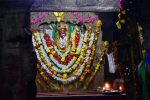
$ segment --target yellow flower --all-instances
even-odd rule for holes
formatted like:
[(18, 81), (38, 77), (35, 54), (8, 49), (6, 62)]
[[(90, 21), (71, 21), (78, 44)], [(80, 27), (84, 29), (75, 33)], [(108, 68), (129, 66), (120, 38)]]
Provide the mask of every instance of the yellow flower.
[(95, 36), (95, 40), (99, 39), (97, 38), (99, 37)]
[(57, 17), (57, 21), (60, 22), (62, 18), (61, 17)]
[(81, 55), (84, 55), (84, 53), (85, 52), (81, 51)]
[(62, 57), (61, 60), (63, 63), (65, 61), (65, 57)]
[(72, 70), (76, 69), (74, 68), (76, 67), (72, 66)]
[(126, 14), (125, 10), (124, 10), (120, 12), (123, 14)]
[(53, 58), (53, 56), (54, 55), (50, 54), (50, 57)]
[(92, 27), (90, 25), (88, 29), (88, 34), (90, 35), (92, 32)]
[(57, 18), (57, 20), (59, 23), (62, 19), (64, 15), (64, 12), (54, 12), (54, 14)]
[(125, 22), (125, 20), (123, 19), (119, 21), (124, 24)]
[(79, 61), (77, 59), (76, 64), (79, 64)]
[(82, 49), (81, 52), (84, 52), (84, 49)]
[(61, 72), (64, 73), (65, 71), (64, 67), (63, 69), (62, 67)]
[(104, 58), (100, 57), (100, 61), (104, 60), (102, 59)]
[(40, 72), (41, 75), (44, 75), (44, 72)]
[[(37, 37), (37, 32), (35, 32), (34, 35), (35, 36)], [(37, 38), (36, 37), (36, 39), (37, 39)]]
[(57, 51), (53, 51), (52, 54), (55, 54), (56, 52)]
[(99, 20), (97, 22), (97, 27), (101, 27), (102, 26), (102, 22), (103, 21)]
[(79, 50), (74, 54), (79, 54), (80, 52), (80, 50)]
[(84, 80), (84, 76), (81, 76), (80, 79), (80, 81), (83, 81)]
[(99, 61), (96, 66), (96, 68), (100, 66), (100, 65)]
[(109, 42), (107, 41), (105, 41), (104, 44), (104, 46), (108, 46)]
[(68, 76), (66, 72), (64, 75), (63, 73), (63, 77), (65, 80)]
[(49, 49), (52, 49), (53, 47), (54, 46), (50, 46)]
[(119, 21), (116, 23), (118, 29), (121, 29), (121, 25)]
[(81, 61), (82, 63), (84, 60), (84, 58), (82, 58)]
[(57, 74), (58, 77), (63, 76), (61, 74)]
[(50, 50), (48, 49), (45, 50), (48, 52), (50, 52)]
[(75, 51), (75, 46), (72, 46), (72, 51)]
[(56, 86), (58, 87), (55, 87), (56, 90), (60, 90), (60, 87)]
[(118, 14), (118, 18), (120, 19), (121, 18), (121, 14)]
[(75, 57), (73, 57), (74, 62), (77, 58)]
[(80, 62), (81, 58), (78, 58), (77, 61)]
[(90, 66), (91, 65), (87, 65), (88, 69)]

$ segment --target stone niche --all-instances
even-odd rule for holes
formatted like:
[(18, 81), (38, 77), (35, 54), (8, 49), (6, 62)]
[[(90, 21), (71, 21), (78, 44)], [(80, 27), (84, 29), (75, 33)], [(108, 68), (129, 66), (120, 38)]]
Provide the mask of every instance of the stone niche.
[[(63, 85), (63, 84), (59, 87), (63, 89), (63, 92), (72, 92), (91, 91), (96, 90), (98, 86), (102, 85), (104, 80), (104, 68), (102, 65), (101, 68), (97, 73), (95, 77), (90, 85), (91, 86), (87, 89), (85, 91), (81, 85), (81, 84), (78, 80), (68, 85)], [(53, 90), (53, 86), (48, 86), (47, 83), (44, 82), (41, 77), (39, 73), (38, 72), (36, 82), (37, 84), (38, 92), (61, 92), (60, 90), (56, 91), (58, 90)], [(34, 30), (38, 29), (38, 25), (40, 25), (40, 24), (45, 22), (49, 23), (53, 21), (53, 22), (57, 21), (56, 17), (55, 17), (53, 12), (45, 12), (46, 14), (46, 16), (39, 22), (33, 25), (31, 25), (32, 30)], [(99, 34), (99, 35), (96, 47), (95, 56), (96, 54), (95, 59), (99, 58), (100, 55), (103, 48), (102, 34)], [(67, 21), (74, 22), (78, 23), (79, 22), (72, 13), (74, 12), (65, 12), (64, 14), (63, 21)], [(93, 17), (97, 16), (98, 18), (98, 13), (92, 12), (78, 12), (80, 15), (86, 18)], [(91, 23), (84, 23), (88, 29), (89, 25), (90, 26), (93, 28), (93, 32), (96, 28), (95, 29), (96, 25), (98, 19), (97, 20)], [(31, 15), (31, 20), (37, 17), (39, 13), (40, 12), (32, 12)], [(91, 66), (92, 67), (96, 66), (97, 62), (97, 60), (94, 60)], [(55, 85), (57, 85), (56, 83)]]

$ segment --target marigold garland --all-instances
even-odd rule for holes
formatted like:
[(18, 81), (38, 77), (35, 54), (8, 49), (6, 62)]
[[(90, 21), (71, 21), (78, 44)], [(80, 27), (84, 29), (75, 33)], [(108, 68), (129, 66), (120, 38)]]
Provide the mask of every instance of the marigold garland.
[[(96, 40), (97, 42), (99, 32), (98, 32), (101, 26), (101, 22), (99, 20), (98, 23), (97, 28), (95, 33), (92, 32), (92, 28), (90, 26), (89, 28), (84, 34), (79, 30), (78, 29), (76, 25), (74, 28), (74, 30), (69, 33), (68, 28), (66, 33), (68, 38), (67, 44), (68, 44), (65, 49), (65, 51), (61, 51), (61, 48), (58, 48), (59, 44), (58, 42), (58, 38), (54, 39), (53, 39), (52, 35), (55, 31), (54, 30), (56, 29), (56, 33), (58, 29), (54, 28), (51, 25), (49, 31), (50, 32), (35, 31), (32, 38), (34, 48), (37, 55), (38, 61), (39, 61), (38, 66), (42, 66), (40, 67), (38, 67), (40, 75), (41, 75), (48, 84), (50, 84), (50, 82), (48, 82), (49, 78), (53, 78), (53, 80), (59, 81), (63, 83), (67, 84), (76, 80), (80, 78), (80, 81), (83, 81), (85, 77), (86, 74), (89, 73), (90, 69), (91, 62), (93, 59), (96, 47)], [(101, 62), (103, 57), (101, 55), (100, 59), (101, 58), (97, 65), (96, 66), (95, 70), (90, 79), (88, 83), (90, 83), (90, 82), (96, 74), (99, 69)], [(102, 53), (103, 56), (106, 48), (105, 48)], [(66, 26), (67, 28), (67, 23)], [(57, 40), (57, 44), (56, 42)]]
[(118, 19), (119, 19), (116, 24), (117, 28), (121, 30), (123, 24), (125, 24), (125, 15), (126, 13), (124, 8), (125, 4), (125, 0), (120, 0), (120, 13), (118, 15)]

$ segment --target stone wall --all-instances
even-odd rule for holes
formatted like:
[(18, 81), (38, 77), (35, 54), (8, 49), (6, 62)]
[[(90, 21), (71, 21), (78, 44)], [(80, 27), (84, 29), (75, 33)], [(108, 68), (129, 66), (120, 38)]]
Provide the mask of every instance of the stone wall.
[(1, 88), (0, 92), (0, 96), (2, 100), (33, 100), (35, 99), (36, 89), (35, 83), (36, 69), (36, 58), (33, 51), (33, 48), (31, 40), (31, 36), (30, 34), (25, 32), (24, 29), (30, 27), (30, 19), (29, 12), (18, 12), (14, 10), (13, 12), (11, 11), (3, 12), (0, 18), (0, 45), (1, 43), (0, 52), (0, 88)]
[(92, 11), (103, 12), (118, 11), (119, 9), (119, 7), (118, 0), (35, 0), (35, 2), (31, 9), (33, 11)]

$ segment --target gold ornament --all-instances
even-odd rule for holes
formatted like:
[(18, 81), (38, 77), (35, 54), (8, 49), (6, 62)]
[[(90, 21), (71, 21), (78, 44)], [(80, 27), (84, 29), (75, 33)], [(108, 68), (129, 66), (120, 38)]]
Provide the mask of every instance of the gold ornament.
[(62, 18), (63, 20), (64, 12), (54, 12), (54, 14), (57, 18), (57, 21), (60, 22), (61, 22)]
[(107, 41), (105, 41), (104, 44), (105, 47), (108, 46), (109, 42)]
[(98, 32), (99, 33), (102, 25), (102, 21), (100, 20), (98, 20), (97, 23), (96, 28), (96, 32)]
[(102, 26), (102, 22), (103, 21), (99, 20), (97, 22), (97, 27), (101, 27)]

